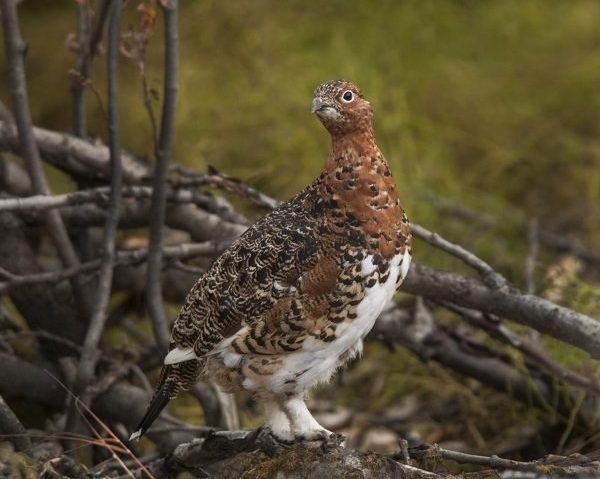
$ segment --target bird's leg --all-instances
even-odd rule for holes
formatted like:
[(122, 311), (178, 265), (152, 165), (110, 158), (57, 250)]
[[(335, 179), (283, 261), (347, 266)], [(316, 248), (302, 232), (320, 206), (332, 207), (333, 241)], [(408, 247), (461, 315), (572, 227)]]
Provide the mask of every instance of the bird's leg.
[(291, 425), (287, 415), (276, 400), (268, 401), (265, 406), (266, 417), (265, 426), (269, 428), (274, 436), (278, 439), (284, 442), (293, 442), (294, 436), (291, 429)]
[(283, 408), (291, 424), (291, 431), (296, 439), (311, 440), (327, 440), (333, 433), (322, 427), (311, 414), (302, 398), (297, 396), (287, 400), (283, 404)]

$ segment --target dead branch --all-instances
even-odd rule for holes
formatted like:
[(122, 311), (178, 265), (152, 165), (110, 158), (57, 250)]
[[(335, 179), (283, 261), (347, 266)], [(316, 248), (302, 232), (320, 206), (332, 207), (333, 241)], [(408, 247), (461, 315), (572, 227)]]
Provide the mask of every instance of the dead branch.
[[(97, 271), (103, 264), (102, 258), (79, 264), (76, 268), (69, 268), (56, 271), (22, 275), (15, 274), (5, 269), (0, 266), (0, 293), (23, 286), (40, 284), (57, 283), (76, 275)], [(214, 256), (225, 249), (226, 244), (214, 242), (204, 242), (202, 243), (184, 243), (174, 246), (163, 247), (163, 257), (168, 260), (173, 259), (187, 259), (205, 255)], [(116, 251), (113, 267), (142, 263), (148, 258), (148, 249), (143, 248), (132, 250)]]
[[(53, 377), (60, 377), (55, 371), (51, 371), (7, 353), (0, 352), (0, 361), (3, 365), (0, 369), (0, 393), (8, 397), (19, 398), (49, 407), (55, 410), (60, 410), (65, 404), (65, 390)], [(101, 418), (112, 423), (122, 423), (129, 429), (133, 429), (143, 414), (151, 395), (141, 388), (134, 386), (123, 381), (119, 381), (112, 385), (108, 390), (97, 397), (92, 404), (92, 410)], [(192, 439), (193, 435), (188, 431), (182, 430), (154, 433), (151, 429), (148, 434), (152, 441), (156, 443), (161, 451), (166, 452), (172, 451), (177, 445)], [(154, 427), (161, 428), (167, 428), (173, 424), (165, 418), (160, 418)]]
[(85, 88), (84, 83), (88, 75), (88, 59), (90, 55), (89, 49), (90, 45), (89, 41), (91, 24), (91, 13), (88, 0), (83, 0), (77, 4), (77, 32), (76, 36), (77, 48), (77, 54), (75, 68), (75, 74), (71, 79), (71, 92), (73, 109), (72, 113), (73, 133), (79, 137), (85, 137), (87, 131), (86, 118)]
[(0, 394), (0, 439), (5, 439), (13, 443), (14, 446), (17, 451), (28, 451), (31, 447), (31, 440), (26, 434), (26, 430), (15, 414), (6, 403)]
[(193, 187), (208, 186), (215, 187), (247, 199), (251, 201), (257, 205), (269, 210), (276, 208), (281, 202), (255, 189), (235, 178), (218, 171), (212, 167), (207, 174), (198, 173), (190, 170), (179, 165), (173, 165), (170, 169), (180, 175), (178, 179), (171, 183), (176, 186)]
[(413, 458), (420, 459), (431, 457), (447, 459), (458, 462), (472, 464), (489, 467), (495, 469), (508, 469), (518, 471), (525, 471), (542, 472), (534, 462), (524, 462), (505, 459), (495, 456), (483, 456), (463, 453), (442, 448), (437, 445), (424, 445), (417, 447), (409, 448), (409, 453)]
[(90, 57), (89, 61), (99, 53), (102, 36), (104, 27), (108, 14), (110, 4), (110, 0), (100, 0), (98, 10), (99, 10), (97, 22), (93, 31), (91, 35), (90, 40), (89, 53)]
[(536, 296), (524, 294), (515, 288), (506, 286), (495, 290), (490, 289), (480, 282), (457, 274), (440, 271), (423, 265), (413, 265), (403, 285), (403, 291), (429, 298), (435, 301), (443, 301), (503, 317), (527, 326), (584, 350), (594, 358), (600, 358), (600, 323), (589, 317)]
[[(41, 128), (33, 127), (32, 131), (35, 142), (38, 146), (40, 154), (44, 160), (76, 178), (85, 178), (95, 180), (103, 179), (107, 180), (110, 174), (110, 151), (106, 145), (78, 138), (67, 133), (61, 133)], [(121, 151), (121, 160), (123, 169), (124, 181), (138, 183), (149, 176), (148, 166), (127, 152)], [(0, 150), (10, 151), (16, 154), (20, 154), (18, 139), (11, 124), (0, 120)]]
[(537, 460), (528, 462), (506, 459), (494, 455), (488, 456), (470, 454), (451, 450), (435, 445), (424, 444), (416, 447), (409, 448), (410, 455), (421, 462), (428, 459), (444, 459), (460, 463), (477, 465), (497, 470), (529, 472), (536, 473), (535, 477), (597, 477), (600, 472), (600, 464), (597, 460), (583, 455), (561, 456), (550, 456)]
[(30, 401), (57, 409), (64, 406), (64, 393), (59, 384), (54, 381), (42, 368), (31, 363), (23, 360), (12, 354), (0, 352), (0, 360), (2, 363), (2, 368), (0, 368), (0, 393), (8, 397), (22, 398)]
[(177, 0), (173, 0), (170, 4), (160, 3), (163, 12), (165, 33), (164, 82), (164, 95), (160, 129), (154, 174), (152, 180), (153, 192), (151, 209), (149, 255), (147, 269), (147, 287), (146, 304), (152, 320), (153, 329), (156, 340), (162, 352), (168, 350), (170, 334), (167, 326), (168, 322), (162, 299), (160, 276), (162, 265), (162, 234), (165, 221), (167, 179), (174, 125), (176, 100), (178, 85), (178, 53)]
[(458, 314), (471, 324), (490, 333), (493, 337), (517, 349), (523, 353), (528, 360), (532, 361), (537, 365), (541, 367), (561, 381), (582, 389), (595, 396), (600, 396), (600, 384), (597, 379), (591, 376), (585, 376), (561, 365), (553, 359), (538, 346), (523, 336), (516, 333), (503, 325), (501, 319), (491, 315), (487, 315), (475, 310), (464, 308), (448, 303), (443, 303), (444, 307)]
[[(8, 193), (8, 194), (18, 196), (25, 196), (31, 194), (31, 184), (27, 173), (14, 162), (6, 160), (2, 155), (0, 158), (0, 188)], [(42, 194), (39, 198), (43, 198)]]
[[(121, 197), (122, 175), (119, 132), (118, 111), (118, 79), (117, 81), (119, 32), (121, 12), (121, 1), (113, 1), (110, 6), (107, 60), (108, 90), (108, 131), (111, 173), (110, 182), (110, 199), (104, 231), (103, 250), (96, 296), (79, 363), (73, 386), (74, 395), (82, 395), (81, 401), (87, 402), (88, 396), (83, 392), (94, 376), (95, 365), (99, 356), (98, 345), (103, 331), (107, 316), (107, 310), (110, 299), (114, 264), (116, 257), (116, 247), (115, 243), (121, 207)], [(69, 430), (74, 430), (78, 416), (77, 408), (73, 402), (68, 418)]]
[[(18, 136), (18, 149), (24, 157), (34, 191), (38, 194), (47, 195), (51, 193), (43, 170), (40, 156), (34, 136), (27, 92), (24, 59), (26, 47), (20, 32), (17, 13), (17, 3), (11, 0), (1, 0), (0, 5), (4, 37), (5, 52), (8, 65), (8, 73), (11, 97)], [(70, 267), (78, 266), (79, 261), (61, 217), (56, 211), (48, 211), (45, 216), (49, 233), (53, 241), (58, 254), (65, 266)], [(87, 293), (78, 278), (74, 277), (71, 281), (80, 312), (85, 313), (87, 309)]]
[[(76, 342), (82, 340), (85, 323), (73, 307), (74, 302), (71, 289), (58, 286), (50, 287), (39, 284), (16, 286), (10, 290), (10, 298), (32, 331), (44, 330), (61, 335)], [(2, 236), (0, 243), (0, 267), (13, 274), (26, 275), (39, 274), (44, 271), (29, 243), (29, 239), (21, 221), (9, 213), (0, 213), (0, 229)], [(65, 352), (55, 344), (43, 342), (43, 351), (48, 358), (53, 359), (64, 356)]]
[[(102, 206), (108, 203), (110, 195), (110, 187), (97, 187), (56, 195), (39, 195), (0, 199), (0, 211), (23, 212), (35, 212), (67, 206), (77, 206), (92, 203)], [(166, 196), (167, 201), (174, 203), (181, 203), (194, 204), (206, 209), (219, 209), (214, 203), (214, 198), (199, 192), (191, 190), (168, 190)], [(152, 188), (148, 186), (124, 186), (121, 190), (121, 196), (125, 198), (148, 199), (152, 197)], [(10, 162), (1, 162), (0, 165), (10, 165)], [(13, 171), (18, 169), (14, 168), (7, 172), (7, 176)]]
[(438, 234), (430, 231), (420, 225), (411, 223), (411, 233), (415, 236), (425, 241), (431, 245), (454, 256), (479, 272), (482, 277), (482, 281), (490, 288), (495, 289), (506, 285), (506, 279), (492, 268), (489, 264), (481, 259), (471, 252), (460, 246), (445, 239)]
[(551, 389), (543, 380), (527, 376), (512, 366), (507, 359), (480, 343), (449, 330), (438, 323), (429, 311), (418, 311), (413, 317), (406, 311), (398, 309), (390, 309), (383, 313), (376, 323), (372, 333), (385, 343), (399, 344), (407, 348), (423, 361), (434, 360), (462, 375), (476, 379), (483, 384), (499, 391), (510, 394), (521, 401), (545, 409), (551, 401)]

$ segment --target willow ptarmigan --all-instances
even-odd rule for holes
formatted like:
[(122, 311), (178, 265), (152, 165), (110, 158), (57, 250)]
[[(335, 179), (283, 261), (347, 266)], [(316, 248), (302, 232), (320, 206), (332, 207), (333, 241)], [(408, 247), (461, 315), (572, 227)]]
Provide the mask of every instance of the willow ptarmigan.
[(331, 81), (318, 86), (311, 107), (331, 135), (332, 145), (324, 170), (313, 183), (252, 226), (215, 261), (193, 286), (174, 324), (170, 349), (165, 359), (159, 386), (133, 440), (144, 434), (166, 404), (181, 391), (191, 388), (200, 377), (208, 377), (226, 392), (249, 390), (266, 402), (266, 424), (275, 436), (285, 440), (322, 438), (330, 435), (313, 417), (304, 402), (304, 395), (313, 385), (329, 379), (336, 369), (361, 352), (363, 339), (408, 272), (411, 259), (411, 240), (408, 220), (403, 210), (388, 166), (374, 138), (372, 108), (356, 86), (347, 81)]

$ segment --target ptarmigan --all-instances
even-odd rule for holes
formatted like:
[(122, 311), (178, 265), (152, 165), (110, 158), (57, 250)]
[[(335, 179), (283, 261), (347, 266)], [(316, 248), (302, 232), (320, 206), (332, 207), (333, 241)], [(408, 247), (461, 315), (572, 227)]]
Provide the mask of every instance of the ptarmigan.
[(331, 434), (313, 418), (304, 401), (304, 395), (315, 384), (329, 379), (336, 369), (361, 352), (363, 339), (408, 272), (411, 259), (411, 239), (408, 220), (403, 210), (387, 163), (378, 147), (374, 136), (372, 108), (356, 86), (347, 81), (337, 80), (321, 84), (315, 92), (311, 108), (331, 135), (332, 145), (324, 170), (313, 183), (252, 226), (220, 256), (193, 286), (173, 326), (170, 350), (165, 359), (159, 385), (146, 414), (132, 440), (144, 434), (166, 404), (181, 391), (191, 388), (200, 377), (208, 377), (228, 393), (247, 389), (266, 402), (266, 424), (275, 436), (285, 440), (323, 438)]

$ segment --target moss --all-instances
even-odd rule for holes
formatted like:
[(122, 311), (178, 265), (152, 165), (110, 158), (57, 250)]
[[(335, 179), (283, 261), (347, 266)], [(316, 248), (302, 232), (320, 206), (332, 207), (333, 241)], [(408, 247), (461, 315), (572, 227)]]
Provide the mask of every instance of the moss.
[(8, 477), (16, 479), (34, 479), (38, 477), (36, 470), (37, 466), (31, 458), (23, 454), (15, 452), (10, 442), (0, 442), (0, 476), (4, 477)]

